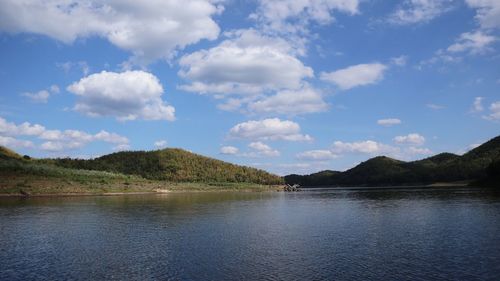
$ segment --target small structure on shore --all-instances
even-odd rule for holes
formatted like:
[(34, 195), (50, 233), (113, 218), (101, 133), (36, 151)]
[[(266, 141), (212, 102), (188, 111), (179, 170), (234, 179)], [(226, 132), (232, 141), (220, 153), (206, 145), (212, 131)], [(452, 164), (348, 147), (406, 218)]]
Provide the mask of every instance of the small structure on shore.
[(301, 191), (300, 186), (299, 184), (292, 184), (294, 185), (285, 184), (284, 188), (283, 186), (283, 191), (288, 192), (294, 192)]
[(31, 194), (29, 192), (25, 191), (22, 189), (20, 189), (19, 192), (22, 196), (29, 197)]

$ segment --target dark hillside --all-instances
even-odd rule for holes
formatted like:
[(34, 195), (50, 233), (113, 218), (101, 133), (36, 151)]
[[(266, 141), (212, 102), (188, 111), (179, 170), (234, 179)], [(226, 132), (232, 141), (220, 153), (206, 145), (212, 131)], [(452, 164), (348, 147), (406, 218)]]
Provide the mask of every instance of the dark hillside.
[(464, 181), (471, 182), (487, 178), (493, 180), (497, 178), (494, 174), (496, 173), (500, 160), (500, 137), (496, 137), (468, 152), (461, 156), (450, 153), (441, 153), (431, 157), (417, 161), (407, 162), (397, 160), (382, 156), (376, 157), (368, 160), (345, 172), (336, 172), (333, 174), (326, 173), (330, 171), (327, 171), (304, 176), (296, 175), (285, 176), (285, 181), (290, 184), (297, 183), (302, 183), (307, 186), (353, 186), (410, 185), (429, 184), (439, 182), (453, 182)]
[(73, 159), (58, 159), (42, 160), (62, 167), (80, 169), (105, 171), (125, 174), (142, 176), (147, 179), (158, 180), (163, 180), (175, 182), (245, 182), (261, 184), (279, 184), (283, 182), (283, 178), (258, 169), (236, 165), (196, 154), (181, 149), (171, 148), (153, 151), (137, 151), (119, 152), (107, 155), (94, 159), (89, 160)]

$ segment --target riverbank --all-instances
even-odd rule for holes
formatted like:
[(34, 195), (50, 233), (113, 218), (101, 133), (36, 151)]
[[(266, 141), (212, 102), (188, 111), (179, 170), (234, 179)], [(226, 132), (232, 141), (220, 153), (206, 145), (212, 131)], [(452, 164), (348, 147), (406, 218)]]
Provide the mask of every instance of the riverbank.
[(195, 182), (177, 183), (162, 181), (149, 180), (138, 177), (126, 177), (122, 176), (118, 177), (93, 177), (89, 176), (83, 177), (50, 177), (34, 175), (27, 175), (16, 173), (2, 173), (0, 176), (0, 196), (79, 196), (100, 195), (113, 196), (111, 195), (153, 194), (157, 194), (173, 192), (202, 192), (225, 191), (257, 192), (272, 191), (276, 191), (279, 186), (272, 186), (247, 183), (199, 183)]

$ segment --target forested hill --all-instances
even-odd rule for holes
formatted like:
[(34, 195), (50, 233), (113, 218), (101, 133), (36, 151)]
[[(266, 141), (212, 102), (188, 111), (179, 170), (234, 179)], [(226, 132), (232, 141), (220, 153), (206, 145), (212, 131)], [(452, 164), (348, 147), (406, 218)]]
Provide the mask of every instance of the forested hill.
[(291, 184), (298, 183), (304, 186), (359, 186), (406, 185), (429, 184), (440, 182), (475, 182), (485, 184), (500, 184), (500, 135), (461, 156), (449, 153), (442, 153), (419, 161), (405, 162), (383, 156), (372, 158), (344, 172), (330, 171), (324, 171), (308, 175), (291, 175), (285, 176), (285, 182)]
[(162, 180), (176, 182), (243, 182), (261, 184), (279, 184), (283, 183), (283, 178), (258, 169), (233, 164), (189, 152), (181, 149), (171, 148), (153, 151), (137, 151), (119, 152), (88, 160), (64, 158), (62, 159), (47, 159), (37, 160), (45, 164), (54, 165), (66, 168), (105, 171), (130, 175), (136, 175), (153, 180)]

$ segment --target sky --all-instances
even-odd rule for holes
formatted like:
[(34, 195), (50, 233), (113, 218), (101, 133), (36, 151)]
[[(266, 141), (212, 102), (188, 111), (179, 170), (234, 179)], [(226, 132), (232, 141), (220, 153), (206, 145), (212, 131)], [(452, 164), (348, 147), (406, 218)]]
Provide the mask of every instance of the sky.
[(500, 0), (233, 0), (1, 0), (0, 5), (0, 144), (32, 157), (68, 157), (91, 158), (122, 150), (151, 150), (175, 147), (234, 163), (252, 166), (282, 175), (293, 173), (304, 174), (327, 169), (346, 170), (374, 156), (384, 155), (406, 161), (421, 159), (442, 152), (461, 154), (500, 134)]

